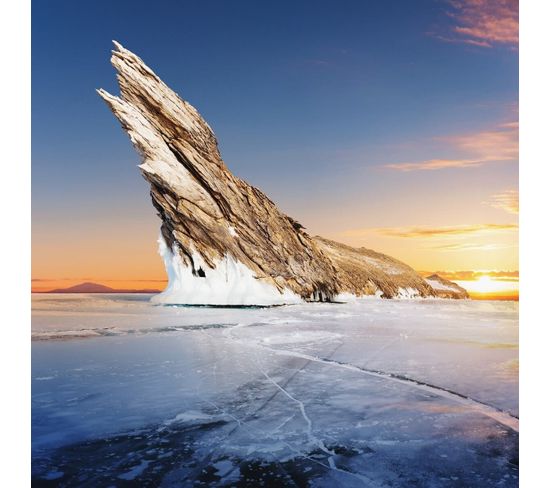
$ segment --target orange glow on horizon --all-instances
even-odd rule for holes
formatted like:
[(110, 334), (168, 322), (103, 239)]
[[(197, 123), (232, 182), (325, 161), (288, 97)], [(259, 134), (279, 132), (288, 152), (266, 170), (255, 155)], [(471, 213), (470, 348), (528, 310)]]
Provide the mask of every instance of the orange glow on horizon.
[(465, 288), (473, 299), (484, 299), (488, 300), (493, 299), (519, 300), (519, 281), (502, 280), (494, 279), (490, 276), (486, 275), (482, 275), (477, 280), (457, 280), (456, 283)]
[[(50, 280), (37, 280), (32, 282), (31, 290), (35, 293), (40, 293), (49, 292), (53, 290), (67, 288), (86, 282), (90, 282), (107, 286), (116, 290), (141, 290), (162, 291), (166, 287), (167, 279), (143, 279), (135, 280), (113, 279), (63, 279), (57, 280), (54, 279)], [(500, 280), (484, 275), (475, 280), (455, 280), (456, 283), (467, 290), (471, 298), (477, 300), (519, 300), (519, 281)]]

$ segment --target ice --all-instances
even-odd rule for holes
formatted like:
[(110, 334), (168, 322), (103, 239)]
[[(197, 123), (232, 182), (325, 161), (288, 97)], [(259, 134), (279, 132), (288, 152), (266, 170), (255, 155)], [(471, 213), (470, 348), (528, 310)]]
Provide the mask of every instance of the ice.
[(128, 480), (128, 481), (136, 479), (138, 476), (142, 474), (145, 469), (149, 466), (150, 462), (144, 460), (139, 463), (141, 464), (134, 467), (127, 472), (124, 473), (118, 476), (119, 479)]
[(418, 290), (414, 288), (410, 287), (402, 288), (401, 286), (398, 290), (397, 298), (408, 299), (416, 298), (420, 297), (420, 294)]
[(298, 303), (303, 300), (290, 290), (286, 289), (281, 293), (275, 286), (258, 279), (250, 269), (230, 256), (225, 256), (215, 263), (214, 269), (209, 267), (198, 253), (193, 252), (192, 257), (195, 269), (183, 263), (179, 254), (168, 247), (161, 234), (158, 240), (160, 254), (164, 261), (169, 281), (166, 289), (160, 294), (154, 297), (155, 303), (172, 304), (205, 305), (273, 305)]
[(41, 481), (56, 473), (60, 485), (117, 486), (122, 480), (160, 487), (202, 484), (206, 486), (517, 486), (518, 404), (518, 312), (517, 303), (450, 300), (411, 300), (357, 299), (346, 304), (313, 303), (279, 307), (231, 309), (152, 305), (146, 295), (33, 295), (32, 426), (33, 479)]

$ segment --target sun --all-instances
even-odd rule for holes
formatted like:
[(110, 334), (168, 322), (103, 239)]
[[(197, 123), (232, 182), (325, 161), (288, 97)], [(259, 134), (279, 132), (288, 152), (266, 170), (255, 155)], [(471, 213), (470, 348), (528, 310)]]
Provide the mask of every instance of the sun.
[(473, 281), (468, 282), (467, 289), (476, 293), (481, 293), (483, 294), (493, 292), (498, 288), (499, 283), (494, 281), (489, 275), (483, 275)]
[(480, 292), (486, 292), (491, 291), (494, 289), (494, 285), (493, 281), (490, 276), (484, 275), (480, 277), (479, 277), (477, 281), (477, 287)]
[(496, 279), (488, 275), (484, 274), (473, 280), (461, 281), (457, 281), (457, 283), (471, 293), (471, 297), (484, 297), (505, 296), (517, 296), (519, 290), (518, 285), (518, 281), (512, 281)]

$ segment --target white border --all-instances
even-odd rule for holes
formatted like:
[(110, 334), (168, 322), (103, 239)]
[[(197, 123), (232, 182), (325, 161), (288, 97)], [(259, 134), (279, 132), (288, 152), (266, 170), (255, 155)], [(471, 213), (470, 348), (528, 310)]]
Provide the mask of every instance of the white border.
[(550, 77), (548, 20), (550, 16), (550, 3), (534, 0), (521, 0), (520, 5), (520, 487), (540, 486), (548, 476), (547, 444), (549, 435), (550, 396), (549, 392), (550, 320), (548, 316), (549, 268), (548, 264), (550, 251), (549, 239), (550, 213), (549, 197), (550, 173), (550, 125), (548, 121), (550, 114)]
[(2, 184), (0, 192), (2, 262), (0, 270), (0, 293), (2, 308), (2, 336), (0, 356), (1, 360), (2, 426), (1, 456), (3, 468), (0, 478), (3, 486), (30, 486), (31, 472), (30, 454), (31, 426), (30, 365), (30, 287), (31, 271), (30, 252), (31, 236), (30, 232), (31, 106), (31, 59), (30, 0), (3, 1), (0, 5), (0, 43), (2, 68), (0, 92), (2, 96), (1, 130), (2, 140), (2, 151), (1, 166)]
[[(547, 476), (546, 444), (549, 437), (549, 404), (548, 381), (550, 349), (550, 321), (547, 311), (550, 243), (548, 238), (549, 230), (550, 139), (550, 77), (548, 21), (550, 17), (550, 3), (533, 0), (522, 0), (520, 6), (520, 178), (520, 261), (521, 265), (520, 304), (520, 393), (521, 440), (520, 471), (521, 486), (539, 486)], [(2, 184), (0, 208), (2, 213), (2, 261), (0, 290), (3, 306), (3, 337), (0, 355), (2, 363), (2, 429), (1, 458), (3, 462), (2, 485), (7, 486), (30, 486), (30, 206), (30, 0), (5, 0), (0, 7), (0, 44), (2, 64), (0, 83), (3, 101), (2, 120)]]

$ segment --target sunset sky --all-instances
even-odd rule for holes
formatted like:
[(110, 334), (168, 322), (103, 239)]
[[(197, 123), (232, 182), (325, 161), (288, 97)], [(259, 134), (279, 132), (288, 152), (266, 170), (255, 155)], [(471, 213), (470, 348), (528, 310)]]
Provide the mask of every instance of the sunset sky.
[(79, 2), (54, 0), (33, 3), (32, 52), (32, 288), (38, 292), (91, 280), (116, 288), (163, 288), (165, 271), (156, 250), (159, 222), (137, 167), (139, 158), (114, 117), (95, 92), (96, 87), (118, 93), (114, 71), (109, 62), (112, 38), (140, 56), (167, 84), (197, 108), (216, 133), (225, 162), (233, 173), (263, 190), (279, 207), (304, 225), (308, 232), (356, 246), (364, 246), (394, 256), (424, 273), (439, 272), (477, 294), (516, 296), (518, 280), (518, 45), (517, 0), (414, 0), (315, 2), (200, 1), (109, 1)]

